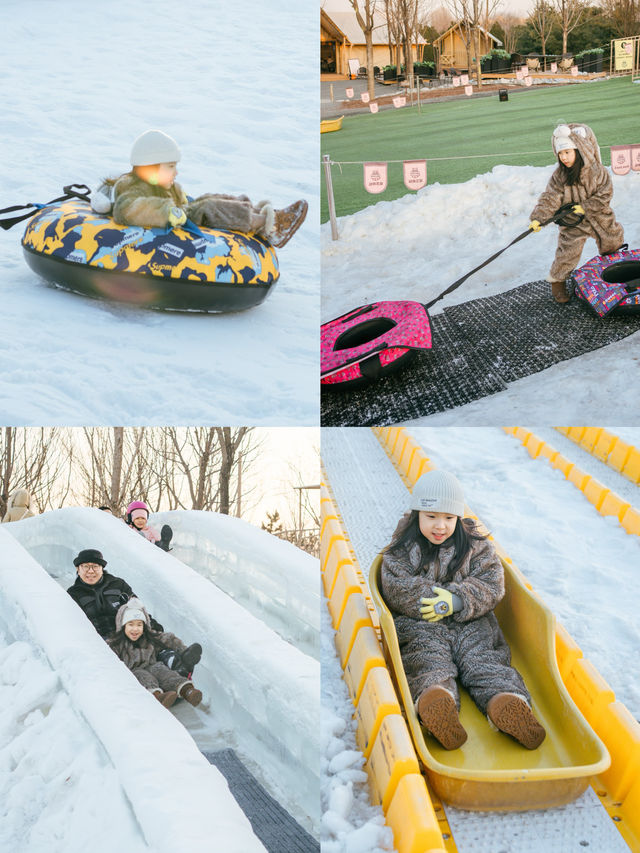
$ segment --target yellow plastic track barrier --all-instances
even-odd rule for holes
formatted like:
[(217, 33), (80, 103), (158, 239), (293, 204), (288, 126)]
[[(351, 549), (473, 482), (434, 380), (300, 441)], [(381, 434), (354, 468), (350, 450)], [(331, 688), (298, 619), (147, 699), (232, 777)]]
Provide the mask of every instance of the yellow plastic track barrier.
[[(640, 535), (640, 513), (616, 494), (586, 473), (548, 444), (530, 432), (518, 427), (502, 427), (505, 431), (520, 440), (534, 458), (546, 458), (553, 468), (561, 470), (565, 477), (579, 489), (602, 516), (614, 515), (628, 534)], [(626, 450), (617, 437), (601, 428), (591, 427), (555, 427), (559, 431), (579, 445), (609, 464), (609, 459), (615, 459), (614, 468), (634, 482), (640, 481), (640, 454), (636, 449), (626, 445)], [(537, 453), (531, 453), (531, 447), (537, 448)], [(606, 458), (602, 458), (599, 453), (606, 453)]]

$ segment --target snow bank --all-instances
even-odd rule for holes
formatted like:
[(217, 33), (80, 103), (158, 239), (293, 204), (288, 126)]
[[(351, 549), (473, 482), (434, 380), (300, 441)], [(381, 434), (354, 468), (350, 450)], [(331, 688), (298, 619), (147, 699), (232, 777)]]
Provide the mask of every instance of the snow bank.
[(173, 528), (172, 556), (179, 559), (210, 580), (280, 635), (305, 653), (319, 659), (320, 606), (319, 585), (319, 561), (293, 545), (270, 534), (241, 519), (210, 512), (188, 511), (174, 511), (154, 514), (150, 522), (157, 530), (165, 523)]
[[(0, 573), (0, 596), (2, 620), (16, 639), (33, 644), (44, 653), (53, 672), (47, 673), (44, 664), (30, 674), (25, 690), (32, 691), (40, 680), (41, 695), (26, 708), (34, 725), (40, 721), (49, 703), (45, 688), (55, 692), (58, 677), (75, 709), (95, 732), (111, 761), (148, 845), (155, 851), (195, 850), (210, 851), (212, 845), (227, 851), (265, 851), (253, 834), (250, 824), (230, 794), (225, 778), (207, 762), (182, 726), (145, 691), (100, 638), (77, 605), (10, 535), (26, 523), (18, 522), (0, 531), (3, 564)], [(24, 787), (41, 788), (37, 774), (10, 794), (14, 804), (28, 802), (36, 795)], [(64, 766), (64, 744), (56, 738), (42, 757), (45, 766), (37, 771), (42, 774), (47, 763), (57, 760)], [(12, 742), (11, 751), (18, 757), (22, 746)], [(114, 815), (109, 812), (109, 840), (112, 844), (111, 829)], [(82, 792), (86, 798), (98, 793), (93, 788)], [(41, 798), (51, 808), (47, 791)], [(78, 761), (79, 772), (83, 774), (83, 761)], [(107, 773), (108, 788), (115, 788)], [(99, 788), (100, 800), (108, 792)], [(30, 823), (28, 812), (23, 821)], [(128, 839), (124, 848), (131, 850)]]
[(46, 513), (11, 525), (11, 534), (66, 588), (76, 579), (72, 559), (82, 548), (95, 547), (102, 551), (110, 572), (125, 579), (161, 623), (188, 644), (197, 641), (203, 646), (203, 656), (193, 679), (206, 698), (194, 725), (230, 729), (242, 757), (252, 758), (251, 769), (260, 768), (262, 781), (289, 812), (316, 827), (318, 815), (318, 729), (319, 663), (286, 642), (217, 587), (178, 560), (157, 548), (112, 516), (95, 509), (69, 508)]

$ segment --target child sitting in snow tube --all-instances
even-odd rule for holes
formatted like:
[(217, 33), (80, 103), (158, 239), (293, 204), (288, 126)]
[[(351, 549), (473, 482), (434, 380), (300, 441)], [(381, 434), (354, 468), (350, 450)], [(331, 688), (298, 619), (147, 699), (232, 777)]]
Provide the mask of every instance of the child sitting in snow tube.
[(94, 211), (100, 213), (113, 213), (114, 221), (121, 225), (155, 228), (175, 227), (182, 225), (189, 219), (198, 226), (257, 234), (279, 248), (285, 245), (304, 221), (308, 208), (307, 201), (299, 200), (283, 210), (274, 210), (271, 204), (265, 201), (253, 205), (247, 196), (235, 196), (220, 194), (206, 194), (190, 201), (175, 180), (181, 153), (174, 139), (161, 131), (149, 129), (135, 140), (130, 155), (132, 170), (116, 179), (108, 179), (91, 195), (91, 204)]
[(147, 611), (138, 599), (133, 598), (120, 607), (116, 615), (116, 631), (107, 641), (111, 648), (132, 672), (141, 684), (156, 696), (163, 706), (169, 708), (179, 696), (195, 707), (202, 701), (202, 693), (187, 679), (158, 660), (158, 652), (167, 649), (177, 649), (182, 652), (187, 648), (179, 638), (170, 632), (155, 631), (151, 628)]
[(558, 159), (558, 165), (531, 214), (530, 228), (535, 231), (540, 230), (540, 222), (549, 219), (558, 208), (574, 201), (574, 212), (585, 215), (583, 221), (574, 226), (560, 226), (556, 255), (548, 276), (556, 302), (567, 303), (572, 295), (565, 289), (565, 280), (579, 262), (586, 239), (592, 236), (596, 241), (600, 255), (607, 255), (622, 247), (624, 239), (623, 228), (617, 221), (610, 205), (613, 193), (613, 186), (608, 169), (602, 164), (597, 140), (591, 128), (585, 125), (572, 123), (558, 126), (553, 133), (552, 140), (553, 150)]
[(382, 560), (381, 592), (393, 615), (405, 671), (420, 723), (447, 749), (457, 749), (466, 742), (467, 734), (458, 717), (460, 702), (456, 677), (466, 689), (478, 707), (498, 729), (510, 735), (528, 749), (536, 749), (547, 735), (531, 710), (531, 697), (520, 674), (510, 664), (511, 654), (493, 610), (504, 595), (504, 577), (502, 564), (489, 540), (478, 531), (472, 519), (464, 519), (464, 496), (460, 484), (452, 474), (432, 469), (420, 477), (413, 490), (410, 511), (400, 520)]
[(169, 551), (173, 532), (169, 525), (163, 525), (159, 534), (155, 529), (148, 525), (149, 511), (148, 505), (142, 501), (133, 501), (128, 506), (126, 510), (125, 520), (126, 524), (134, 529), (151, 542), (165, 551)]

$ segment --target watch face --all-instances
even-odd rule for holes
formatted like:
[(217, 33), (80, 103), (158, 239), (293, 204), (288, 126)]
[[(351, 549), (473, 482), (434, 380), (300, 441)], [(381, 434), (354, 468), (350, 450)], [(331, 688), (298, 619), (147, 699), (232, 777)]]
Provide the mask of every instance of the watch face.
[(434, 608), (435, 612), (439, 614), (445, 614), (448, 612), (449, 608), (446, 602), (442, 601), (436, 604)]

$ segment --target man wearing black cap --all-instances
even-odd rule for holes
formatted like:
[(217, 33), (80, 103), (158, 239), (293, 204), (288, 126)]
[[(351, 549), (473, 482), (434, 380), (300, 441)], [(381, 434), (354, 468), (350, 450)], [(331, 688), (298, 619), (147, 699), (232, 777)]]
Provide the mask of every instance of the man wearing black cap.
[[(73, 562), (78, 574), (74, 584), (66, 590), (88, 617), (100, 635), (105, 639), (115, 631), (115, 618), (119, 607), (133, 597), (137, 597), (131, 588), (124, 580), (105, 571), (106, 561), (100, 551), (95, 549), (85, 549), (80, 551)], [(180, 655), (177, 651), (167, 650), (159, 653), (167, 657), (161, 661), (171, 668), (187, 676), (200, 659), (201, 647), (195, 643)], [(157, 631), (164, 631), (163, 626), (150, 616), (150, 626)]]

